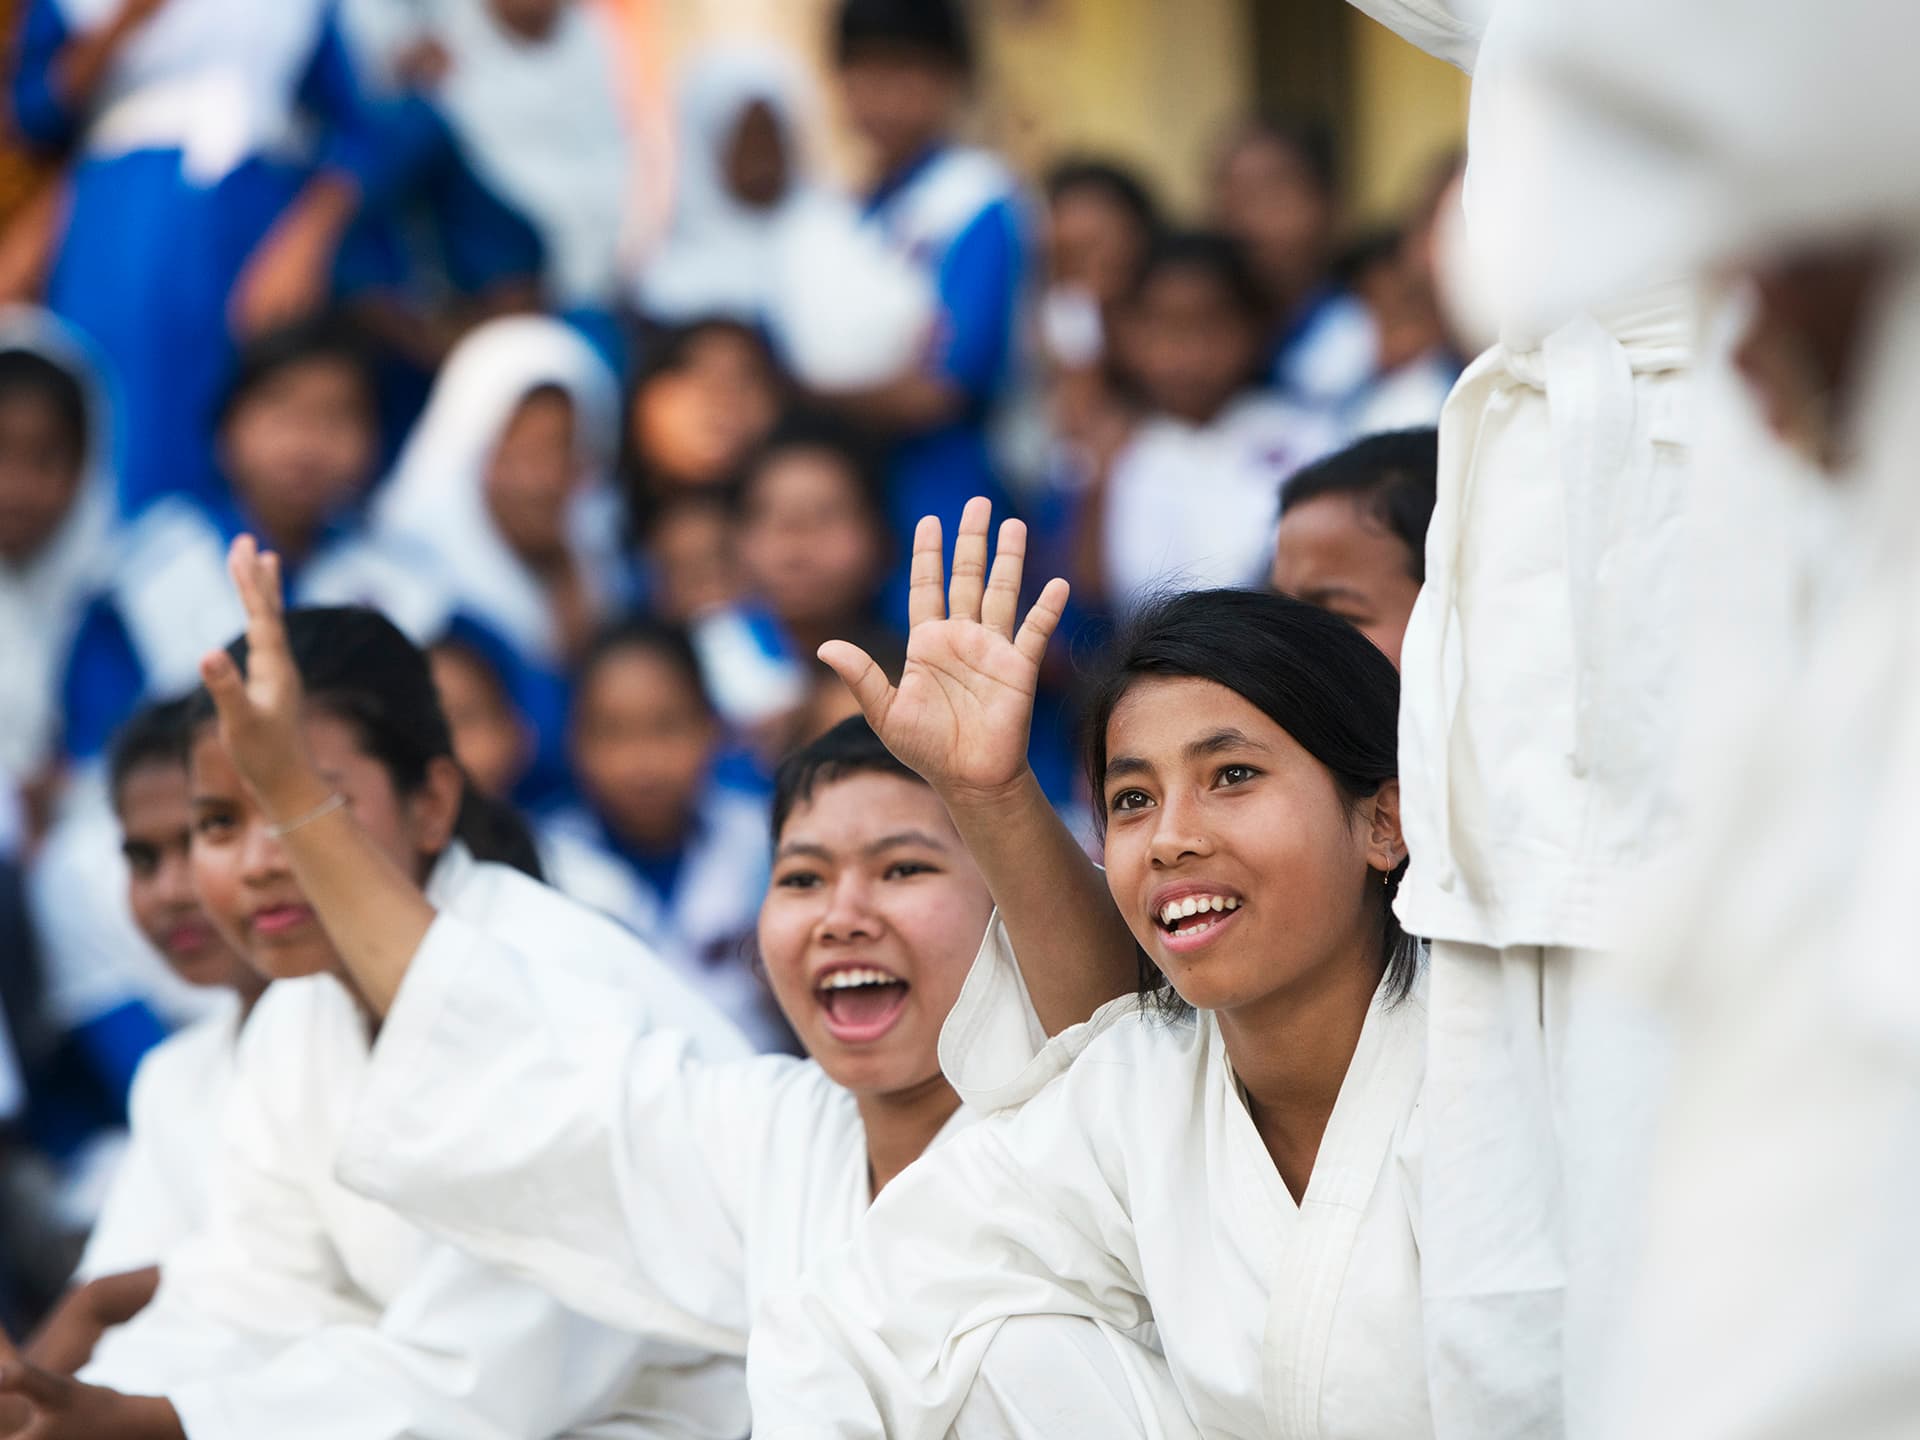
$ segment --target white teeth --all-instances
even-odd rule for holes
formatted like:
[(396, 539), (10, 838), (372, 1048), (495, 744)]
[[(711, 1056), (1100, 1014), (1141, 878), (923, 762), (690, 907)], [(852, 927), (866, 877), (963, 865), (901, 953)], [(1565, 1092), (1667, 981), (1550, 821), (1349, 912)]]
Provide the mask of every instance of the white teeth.
[(1242, 901), (1237, 898), (1213, 895), (1209, 896), (1194, 896), (1167, 902), (1159, 913), (1159, 918), (1164, 925), (1171, 926), (1178, 920), (1205, 913), (1229, 912), (1240, 908)]
[(851, 968), (833, 973), (820, 981), (817, 988), (824, 990), (840, 990), (872, 985), (884, 985), (900, 983), (899, 977), (874, 968)]

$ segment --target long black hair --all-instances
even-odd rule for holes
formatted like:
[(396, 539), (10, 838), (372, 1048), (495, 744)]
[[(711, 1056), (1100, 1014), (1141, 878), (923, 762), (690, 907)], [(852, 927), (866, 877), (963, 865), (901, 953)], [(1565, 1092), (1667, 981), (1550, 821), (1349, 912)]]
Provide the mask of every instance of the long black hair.
[[(312, 607), (287, 610), (285, 618), (288, 642), (310, 708), (350, 727), (363, 753), (383, 765), (398, 795), (410, 796), (424, 788), (433, 761), (453, 758), (452, 734), (425, 656), (381, 613), (364, 607)], [(544, 878), (533, 837), (517, 813), (464, 783), (454, 834), (480, 860), (505, 864), (537, 879)], [(195, 731), (214, 717), (212, 698), (203, 690), (195, 697)], [(227, 646), (227, 652), (244, 675), (249, 646), (244, 634)]]
[[(1089, 694), (1083, 745), (1086, 774), (1095, 797), (1105, 794), (1108, 728), (1115, 709), (1137, 680), (1154, 677), (1205, 679), (1229, 689), (1262, 711), (1330, 772), (1342, 796), (1354, 806), (1397, 777), (1399, 675), (1392, 663), (1352, 625), (1322, 610), (1284, 596), (1236, 590), (1199, 590), (1166, 597), (1144, 608), (1110, 650)], [(1418, 942), (1404, 932), (1390, 907), (1406, 865), (1404, 861), (1377, 888), (1382, 956), (1389, 999), (1404, 998), (1416, 978), (1420, 955)], [(1162, 973), (1141, 953), (1140, 989), (1170, 1009), (1180, 1004)], [(1104, 807), (1094, 807), (1104, 829)]]

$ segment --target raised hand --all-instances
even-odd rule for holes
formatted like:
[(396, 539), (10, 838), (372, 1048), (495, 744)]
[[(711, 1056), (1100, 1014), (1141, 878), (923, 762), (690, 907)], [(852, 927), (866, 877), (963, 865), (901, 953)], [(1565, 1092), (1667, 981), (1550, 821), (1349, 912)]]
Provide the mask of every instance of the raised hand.
[(905, 667), (898, 688), (862, 649), (841, 640), (822, 645), (818, 656), (847, 684), (871, 726), (894, 755), (945, 796), (990, 795), (1012, 786), (1026, 774), (1028, 739), (1041, 659), (1069, 598), (1067, 581), (1050, 579), (1022, 624), (1015, 628), (1025, 557), (1026, 529), (1019, 520), (1004, 521), (990, 574), (987, 566), (991, 503), (977, 496), (965, 507), (957, 536), (950, 584), (943, 578), (942, 533), (938, 518), (924, 517), (916, 529), (910, 574), (910, 630)]
[(247, 668), (244, 675), (225, 650), (211, 652), (201, 661), (200, 674), (218, 712), (220, 739), (243, 778), (251, 785), (269, 815), (281, 821), (326, 799), (329, 790), (313, 771), (301, 733), (302, 684), (288, 642), (285, 624), (279, 558), (272, 552), (261, 552), (252, 536), (243, 534), (232, 543), (228, 567), (247, 616)]

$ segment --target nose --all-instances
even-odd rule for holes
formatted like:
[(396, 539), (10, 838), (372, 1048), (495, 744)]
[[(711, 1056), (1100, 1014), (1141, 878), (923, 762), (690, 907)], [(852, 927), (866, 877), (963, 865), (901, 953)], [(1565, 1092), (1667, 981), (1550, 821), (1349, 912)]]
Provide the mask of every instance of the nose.
[(828, 893), (827, 905), (814, 929), (818, 941), (845, 943), (858, 939), (870, 940), (877, 937), (883, 927), (873, 908), (871, 885), (866, 876), (844, 870), (833, 882)]
[(248, 885), (263, 886), (283, 880), (290, 873), (284, 851), (278, 840), (273, 837), (267, 824), (261, 819), (247, 825), (242, 845), (242, 877)]
[(198, 907), (199, 903), (194, 885), (188, 849), (183, 845), (164, 852), (157, 868), (154, 878), (155, 891), (170, 909), (183, 910)]
[(1154, 868), (1171, 868), (1188, 859), (1203, 858), (1212, 853), (1212, 844), (1204, 823), (1204, 806), (1199, 797), (1184, 790), (1174, 790), (1163, 796), (1156, 811), (1154, 829), (1149, 842), (1149, 859)]

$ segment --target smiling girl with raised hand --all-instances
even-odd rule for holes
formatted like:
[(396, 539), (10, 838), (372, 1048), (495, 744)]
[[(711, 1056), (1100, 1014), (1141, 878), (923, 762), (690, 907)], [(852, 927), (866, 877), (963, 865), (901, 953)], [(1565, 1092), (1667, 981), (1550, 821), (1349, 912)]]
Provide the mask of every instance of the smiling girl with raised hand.
[[(1059, 1077), (928, 1158), (876, 1204), (846, 1265), (816, 1269), (804, 1288), (765, 1305), (748, 1366), (760, 1437), (937, 1437), (1011, 1335), (1102, 1334), (1137, 1378), (1164, 1366), (1179, 1397), (1153, 1414), (1160, 1427), (1219, 1436), (1415, 1436), (1430, 1433), (1409, 1128), (1423, 1071), (1425, 1026), (1416, 945), (1394, 922), (1389, 903), (1402, 863), (1395, 764), (1397, 677), (1386, 657), (1343, 620), (1284, 597), (1225, 591), (1187, 593), (1152, 606), (1114, 652), (1093, 697), (1085, 760), (1104, 823), (1107, 901), (1019, 759), (1034, 637), (1006, 637), (1018, 577), (1006, 534), (987, 585), (985, 507), (976, 501), (962, 521), (950, 617), (921, 613), (897, 690), (850, 647), (826, 651), (889, 746), (935, 784), (989, 879), (1031, 993), (1030, 1038), (1086, 1017), (1144, 951), (1140, 999), (1112, 1005), (1041, 1053), (1078, 1052)], [(968, 990), (1005, 982), (1006, 947), (988, 946)], [(921, 537), (921, 577), (937, 595), (938, 530)], [(1035, 1375), (1014, 1406), (1046, 1402), (1046, 1376)], [(958, 1010), (946, 1042), (960, 1059), (969, 1048)]]

